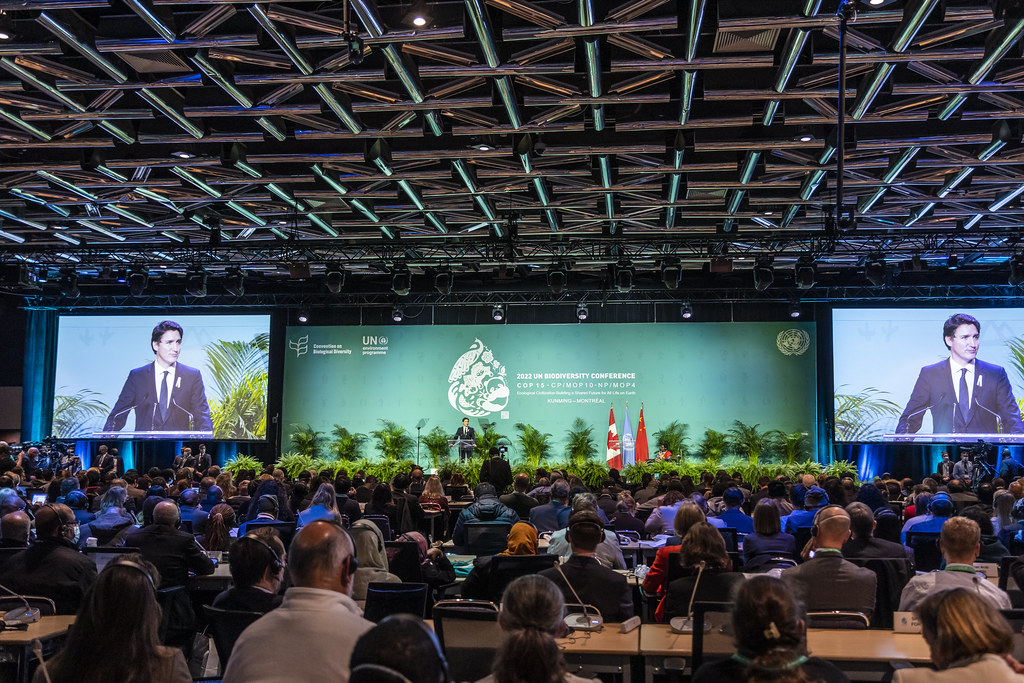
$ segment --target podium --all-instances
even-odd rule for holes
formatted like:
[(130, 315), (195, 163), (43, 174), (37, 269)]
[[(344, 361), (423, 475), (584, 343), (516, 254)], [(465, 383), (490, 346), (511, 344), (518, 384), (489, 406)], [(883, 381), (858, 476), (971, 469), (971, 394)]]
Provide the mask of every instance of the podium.
[(448, 439), (449, 449), (454, 446), (458, 446), (458, 450), (461, 462), (471, 459), (473, 450), (476, 445), (475, 440), (471, 439), (453, 438)]

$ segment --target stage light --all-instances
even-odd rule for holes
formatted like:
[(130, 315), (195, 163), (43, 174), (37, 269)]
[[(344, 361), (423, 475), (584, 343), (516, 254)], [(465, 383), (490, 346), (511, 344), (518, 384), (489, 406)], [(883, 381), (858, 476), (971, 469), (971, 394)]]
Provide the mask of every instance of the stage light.
[(874, 259), (866, 264), (865, 269), (865, 276), (870, 283), (874, 286), (879, 287), (883, 285), (885, 281), (885, 262), (879, 259)]
[(800, 318), (802, 314), (802, 310), (801, 305), (798, 299), (792, 301), (789, 305), (789, 316), (794, 319)]
[(392, 310), (392, 320), (395, 322), (401, 322), (404, 317), (404, 312), (402, 306), (398, 305), (395, 305)]
[(11, 40), (15, 36), (13, 20), (11, 18), (6, 12), (0, 10), (0, 41), (4, 41)]
[(128, 283), (131, 296), (136, 297), (141, 297), (148, 284), (148, 273), (143, 270), (135, 270), (130, 273), (128, 277)]
[(297, 314), (297, 321), (302, 324), (308, 323), (310, 315), (308, 309), (302, 307)]
[(567, 275), (565, 270), (560, 267), (553, 267), (547, 274), (547, 284), (553, 294), (560, 295), (565, 291), (567, 282)]
[(329, 266), (326, 275), (326, 287), (331, 294), (339, 294), (345, 282), (345, 271), (335, 266)]
[(957, 254), (951, 254), (947, 260), (947, 266), (949, 270), (954, 270), (958, 269), (959, 263), (959, 259)]
[(794, 277), (797, 289), (810, 289), (814, 287), (816, 279), (815, 267), (809, 263), (799, 261), (794, 270)]
[(186, 291), (194, 297), (201, 298), (207, 296), (207, 273), (201, 269), (197, 269), (190, 273), (186, 279)]
[(434, 277), (434, 287), (437, 292), (442, 295), (447, 295), (451, 293), (452, 289), (452, 281), (453, 277), (451, 271), (443, 270), (436, 273)]
[(73, 298), (78, 298), (80, 295), (80, 290), (78, 286), (78, 274), (73, 270), (64, 270), (59, 283), (61, 294), (66, 297)]
[(398, 269), (394, 271), (392, 283), (392, 291), (399, 296), (407, 296), (411, 290), (411, 273), (405, 269)]
[(614, 272), (616, 288), (620, 293), (627, 293), (631, 291), (633, 284), (633, 266), (628, 262), (621, 262), (614, 267)]
[(495, 304), (492, 310), (492, 318), (496, 321), (502, 321), (505, 316), (505, 309), (503, 304), (499, 303)]
[(589, 314), (589, 311), (587, 306), (584, 302), (580, 302), (577, 306), (576, 312), (576, 316), (579, 321), (583, 321), (587, 319)]
[(406, 15), (405, 19), (406, 23), (409, 23), (416, 27), (424, 27), (431, 21), (431, 17), (427, 3), (423, 0), (417, 0), (412, 6), (410, 10)]
[(770, 266), (764, 265), (758, 265), (753, 269), (754, 283), (755, 289), (761, 293), (771, 286), (774, 280), (774, 271)]
[(663, 283), (667, 289), (672, 290), (678, 289), (681, 279), (681, 268), (679, 264), (672, 264), (663, 266), (661, 274)]
[(682, 318), (688, 320), (693, 317), (693, 309), (692, 304), (688, 301), (684, 301), (681, 305), (680, 312)]
[(1010, 261), (1010, 275), (1007, 282), (1012, 286), (1019, 286), (1024, 285), (1024, 256), (1020, 255), (1015, 255)]
[(228, 273), (225, 279), (224, 284), (225, 290), (230, 294), (237, 297), (244, 296), (244, 276), (241, 270), (235, 270)]

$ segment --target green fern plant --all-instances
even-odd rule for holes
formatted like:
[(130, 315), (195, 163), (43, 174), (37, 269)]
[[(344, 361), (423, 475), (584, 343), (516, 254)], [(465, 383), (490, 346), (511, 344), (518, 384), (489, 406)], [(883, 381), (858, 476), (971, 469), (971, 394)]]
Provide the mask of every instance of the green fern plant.
[(263, 466), (261, 462), (256, 458), (248, 455), (236, 454), (232, 459), (224, 464), (223, 469), (236, 476), (241, 472), (246, 471), (252, 471), (259, 472)]
[(687, 433), (689, 425), (681, 423), (678, 421), (674, 421), (652, 434), (653, 439), (656, 446), (663, 443), (667, 445), (669, 451), (677, 458), (683, 458), (688, 454), (687, 441), (688, 440)]
[(760, 456), (764, 454), (770, 454), (773, 443), (773, 439), (770, 433), (759, 429), (759, 424), (748, 425), (739, 420), (734, 420), (733, 426), (729, 431), (733, 445), (739, 455), (746, 457), (750, 466), (755, 467), (759, 464)]
[(316, 459), (306, 454), (292, 452), (288, 452), (281, 455), (277, 462), (274, 463), (274, 468), (283, 470), (288, 477), (294, 479), (298, 477), (301, 472), (316, 469)]
[[(889, 392), (871, 387), (867, 387), (858, 394), (849, 394), (837, 393), (834, 397), (835, 442), (854, 442), (871, 440), (881, 435), (886, 422), (898, 418), (902, 412), (902, 407), (888, 398)], [(1024, 373), (1024, 368), (1017, 371)], [(1011, 349), (1014, 342), (1010, 342)]]
[(567, 430), (566, 447), (565, 452), (572, 466), (594, 458), (597, 454), (597, 446), (593, 434), (594, 428), (581, 418), (576, 418), (572, 424), (571, 428)]
[(360, 451), (362, 446), (366, 440), (366, 436), (360, 433), (354, 433), (339, 425), (334, 424), (331, 434), (334, 438), (330, 443), (329, 448), (332, 454), (338, 459), (344, 461), (352, 461), (357, 460), (360, 456)]
[(110, 407), (104, 402), (92, 397), (100, 396), (99, 392), (83, 389), (71, 395), (55, 395), (53, 412), (52, 433), (58, 438), (84, 437), (90, 432), (101, 427), (104, 419), (110, 413)]
[(311, 425), (305, 425), (293, 424), (294, 431), (290, 435), (290, 440), (294, 451), (299, 454), (309, 458), (311, 461), (320, 457), (320, 452), (325, 442), (325, 438), (323, 432), (315, 431)]
[(808, 439), (808, 432), (798, 432), (786, 433), (780, 430), (773, 430), (768, 433), (770, 438), (774, 440), (775, 449), (782, 454), (786, 464), (791, 465), (795, 463), (797, 459), (806, 456), (809, 450)]
[(210, 394), (210, 411), (214, 434), (216, 439), (262, 439), (266, 436), (269, 346), (269, 333), (256, 334), (250, 341), (219, 341), (203, 346), (208, 361), (205, 372), (209, 374)]
[(371, 432), (371, 436), (376, 440), (376, 447), (378, 452), (387, 461), (396, 461), (411, 457), (416, 444), (415, 439), (409, 434), (405, 428), (390, 420), (379, 419), (383, 426), (379, 429)]
[(487, 457), (491, 448), (499, 446), (501, 442), (508, 443), (507, 437), (494, 429), (495, 423), (489, 423), (481, 421), (481, 431), (476, 434), (476, 443), (474, 455), (483, 458)]
[(705, 430), (704, 436), (698, 448), (704, 459), (704, 467), (713, 472), (719, 469), (721, 459), (730, 446), (728, 434), (714, 430), (709, 428)]
[(531, 473), (548, 458), (551, 448), (550, 440), (552, 434), (542, 433), (530, 424), (516, 423), (515, 428), (519, 433), (517, 439), (525, 465)]
[(447, 460), (451, 453), (449, 442), (450, 434), (438, 424), (429, 432), (425, 435), (420, 436), (420, 440), (430, 456), (433, 467), (439, 467), (441, 463)]

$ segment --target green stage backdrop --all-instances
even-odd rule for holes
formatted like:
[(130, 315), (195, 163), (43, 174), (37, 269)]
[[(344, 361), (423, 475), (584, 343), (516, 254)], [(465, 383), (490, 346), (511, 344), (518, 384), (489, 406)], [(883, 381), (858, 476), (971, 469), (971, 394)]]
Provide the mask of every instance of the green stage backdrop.
[[(292, 424), (307, 425), (329, 434), (334, 424), (362, 434), (381, 427), (380, 418), (395, 421), (415, 435), (415, 426), (422, 417), (428, 421), (423, 434), (439, 424), (453, 435), (465, 415), (479, 433), (479, 422), (495, 422), (497, 430), (515, 440), (515, 423), (526, 423), (552, 435), (553, 455), (562, 456), (567, 427), (579, 416), (592, 425), (603, 455), (610, 404), (614, 404), (618, 433), (622, 435), (624, 410), (628, 405), (634, 436), (642, 402), (651, 452), (657, 449), (651, 435), (675, 419), (689, 426), (689, 445), (693, 449), (707, 427), (725, 432), (737, 420), (767, 429), (808, 432), (808, 441), (815, 444), (815, 344), (813, 323), (778, 323), (599, 324), (369, 327), (288, 327), (284, 376), (282, 450), (289, 450)], [(373, 457), (372, 439), (362, 454)]]

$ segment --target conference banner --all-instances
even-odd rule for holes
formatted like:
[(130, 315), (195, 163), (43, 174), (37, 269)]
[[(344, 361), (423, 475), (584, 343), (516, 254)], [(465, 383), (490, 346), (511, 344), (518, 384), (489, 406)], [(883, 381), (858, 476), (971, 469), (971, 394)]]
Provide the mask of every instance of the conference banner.
[[(516, 423), (529, 424), (552, 437), (553, 452), (562, 455), (566, 431), (578, 417), (594, 427), (595, 442), (602, 451), (609, 412), (614, 405), (625, 416), (628, 403), (637, 415), (643, 402), (647, 432), (653, 434), (674, 420), (688, 425), (691, 449), (708, 428), (726, 432), (736, 420), (762, 428), (807, 432), (813, 444), (815, 423), (815, 335), (813, 323), (772, 323), (601, 324), (441, 326), (289, 326), (286, 335), (282, 423), (282, 450), (289, 450), (288, 436), (297, 424), (330, 434), (334, 424), (364, 434), (381, 427), (380, 419), (392, 420), (413, 433), (421, 418), (427, 421), (423, 434), (439, 425), (453, 435), (465, 416), (478, 432), (482, 423), (495, 423), (494, 428), (514, 441)], [(364, 448), (364, 455), (373, 456), (372, 440)]]

